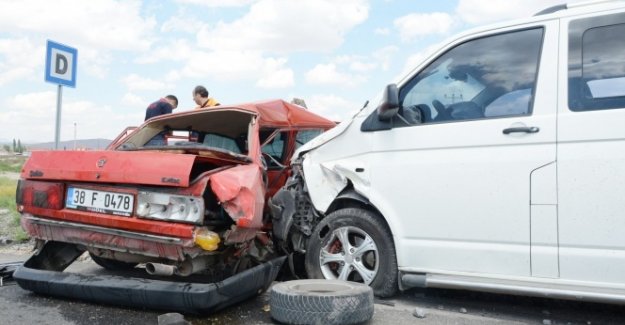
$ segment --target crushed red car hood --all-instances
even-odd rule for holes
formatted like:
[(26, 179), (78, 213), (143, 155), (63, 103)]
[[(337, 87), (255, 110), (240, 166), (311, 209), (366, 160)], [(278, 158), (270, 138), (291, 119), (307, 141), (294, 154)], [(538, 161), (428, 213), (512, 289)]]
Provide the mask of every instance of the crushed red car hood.
[(188, 154), (179, 154), (160, 152), (150, 152), (98, 151), (34, 151), (22, 169), (21, 177), (25, 179), (59, 180), (68, 181), (80, 181), (110, 183), (136, 184), (186, 187), (190, 185), (190, 175), (196, 156)]

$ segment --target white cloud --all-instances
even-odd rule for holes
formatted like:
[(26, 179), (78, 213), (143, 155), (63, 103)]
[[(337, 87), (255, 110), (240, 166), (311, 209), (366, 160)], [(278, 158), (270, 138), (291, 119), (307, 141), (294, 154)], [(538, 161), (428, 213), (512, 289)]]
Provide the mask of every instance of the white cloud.
[[(294, 86), (294, 70), (287, 65), (287, 55), (294, 51), (327, 51), (335, 49), (342, 44), (345, 34), (368, 17), (369, 6), (366, 0), (348, 0), (337, 2), (330, 0), (304, 0), (295, 2), (287, 0), (259, 0), (253, 2), (248, 11), (241, 17), (232, 21), (220, 21), (209, 24), (192, 23), (198, 28), (196, 44), (190, 46), (184, 42), (171, 47), (158, 48), (141, 58), (136, 62), (151, 63), (171, 58), (172, 51), (176, 51), (172, 60), (186, 60), (185, 66), (179, 71), (171, 70), (168, 75), (173, 81), (183, 77), (200, 78), (211, 77), (227, 81), (240, 80), (254, 80), (257, 88), (286, 88)], [(174, 22), (163, 24), (163, 30), (173, 29)], [(353, 69), (366, 69), (366, 65), (356, 63)], [(205, 0), (202, 4), (210, 6), (216, 4)]]
[(306, 81), (311, 84), (328, 85), (338, 85), (348, 87), (353, 87), (361, 84), (365, 82), (369, 79), (368, 74), (377, 69), (387, 70), (392, 56), (398, 49), (393, 46), (389, 46), (373, 52), (370, 56), (358, 55), (341, 55), (334, 58), (327, 63), (321, 63), (316, 65), (305, 74)]
[(437, 12), (438, 13), (427, 13), (429, 14), (414, 13), (394, 19), (394, 25), (399, 31), (402, 41), (410, 41), (416, 38), (432, 34), (442, 34), (449, 31), (453, 22), (452, 18), (449, 14)]
[(356, 72), (366, 72), (370, 71), (374, 69), (378, 66), (377, 62), (370, 59), (370, 58), (360, 55), (342, 55), (334, 58), (332, 62), (338, 64), (347, 66), (349, 70)]
[(399, 48), (395, 46), (389, 46), (385, 47), (375, 51), (372, 55), (373, 59), (377, 62), (379, 62), (379, 64), (382, 70), (387, 71), (389, 68), (392, 61), (393, 56), (399, 51)]
[(306, 77), (306, 81), (312, 84), (317, 84), (336, 85), (352, 87), (362, 83), (367, 80), (366, 76), (359, 74), (352, 74), (338, 71), (336, 63), (330, 63), (326, 64), (318, 64), (312, 69), (307, 72), (305, 76)]
[[(0, 122), (3, 126), (3, 134), (10, 138), (18, 138), (25, 143), (49, 142), (54, 140), (55, 134), (56, 108), (56, 93), (52, 91), (18, 94), (6, 99), (2, 104), (9, 109), (0, 111)], [(62, 106), (61, 141), (73, 139), (74, 121), (77, 125), (77, 138), (105, 138), (112, 139), (128, 125), (136, 125), (142, 122), (143, 110), (126, 115), (113, 112), (110, 106), (102, 106), (92, 102), (83, 100), (69, 100), (65, 98)], [(22, 137), (25, 133), (28, 137)], [(96, 116), (101, 118), (92, 118)]]
[(176, 0), (176, 2), (183, 4), (188, 4), (205, 6), (210, 7), (239, 7), (249, 5), (257, 0)]
[(204, 27), (198, 34), (198, 45), (210, 49), (237, 50), (250, 50), (277, 53), (287, 53), (293, 51), (328, 51), (336, 48), (341, 45), (345, 34), (355, 26), (366, 20), (369, 8), (366, 0), (345, 0), (340, 2), (331, 0), (302, 0), (298, 1), (284, 0), (261, 0), (251, 6), (249, 12), (241, 18), (232, 22), (218, 22), (214, 28)]
[(265, 58), (259, 51), (233, 51), (222, 50), (210, 52), (198, 51), (192, 52), (185, 66), (180, 72), (172, 71), (167, 75), (175, 80), (181, 77), (202, 78), (213, 77), (211, 78), (229, 81), (236, 80), (256, 80), (258, 86), (262, 88), (283, 88), (292, 86), (294, 84), (293, 71), (287, 65), (287, 59), (282, 57), (278, 58)]
[(377, 28), (374, 30), (374, 34), (378, 35), (382, 35), (385, 36), (390, 34), (390, 29), (388, 28)]
[(480, 24), (498, 21), (531, 16), (544, 9), (554, 5), (562, 4), (565, 1), (557, 0), (460, 0), (456, 9), (456, 14), (464, 21), (473, 24)]
[(189, 16), (186, 12), (181, 10), (178, 14), (169, 18), (161, 27), (161, 32), (183, 32), (193, 34), (197, 33), (201, 29), (207, 25), (205, 22), (196, 19)]
[(127, 87), (130, 91), (143, 90), (160, 90), (169, 89), (173, 88), (173, 85), (157, 80), (142, 77), (136, 74), (130, 74), (122, 79), (122, 81)]
[(173, 82), (182, 79), (183, 75), (180, 71), (179, 69), (175, 69), (170, 71), (165, 75), (165, 80), (169, 80)]
[(307, 106), (311, 111), (334, 121), (341, 121), (349, 118), (355, 114), (362, 106), (363, 103), (359, 103), (351, 101), (333, 94), (318, 94), (306, 99)]
[(287, 60), (283, 58), (281, 59), (269, 59), (265, 60), (263, 75), (257, 82), (256, 85), (261, 88), (286, 88), (290, 87), (294, 85), (294, 73), (292, 69), (283, 67)]
[(174, 61), (183, 61), (189, 58), (190, 54), (193, 50), (193, 46), (185, 39), (178, 39), (170, 41), (168, 45), (156, 48), (138, 57), (134, 62), (141, 64), (151, 64), (156, 63), (167, 60)]
[(35, 32), (47, 35), (54, 35), (55, 40), (74, 46), (82, 45), (99, 49), (109, 49), (130, 51), (148, 49), (153, 40), (152, 31), (156, 23), (154, 18), (141, 18), (141, 1), (135, 1), (96, 0), (86, 1), (59, 0), (55, 1), (39, 0), (27, 0), (25, 1), (5, 1), (0, 12), (0, 30)]
[(45, 45), (36, 46), (29, 40), (24, 37), (19, 39), (0, 39), (0, 86), (16, 80), (25, 79), (33, 79), (36, 77), (43, 79), (43, 68), (45, 53)]
[[(151, 17), (145, 18), (141, 16), (141, 2), (136, 0), (127, 1), (107, 0), (80, 1), (62, 0), (56, 1), (36, 0), (14, 1), (0, 0), (0, 30), (13, 39), (7, 39), (3, 41), (12, 43), (10, 52), (3, 52), (7, 58), (1, 61), (9, 63), (11, 68), (0, 68), (0, 84), (13, 80), (27, 79), (40, 74), (37, 70), (41, 69), (45, 55), (45, 38), (50, 37), (55, 41), (77, 48), (80, 71), (102, 79), (108, 74), (109, 66), (112, 61), (111, 50), (130, 51), (141, 51), (149, 49), (154, 40), (153, 30), (157, 21)], [(7, 62), (14, 53), (20, 62)], [(32, 44), (42, 44), (37, 46)]]
[(149, 103), (141, 97), (132, 93), (127, 93), (122, 97), (121, 102), (122, 104), (129, 107), (147, 107)]

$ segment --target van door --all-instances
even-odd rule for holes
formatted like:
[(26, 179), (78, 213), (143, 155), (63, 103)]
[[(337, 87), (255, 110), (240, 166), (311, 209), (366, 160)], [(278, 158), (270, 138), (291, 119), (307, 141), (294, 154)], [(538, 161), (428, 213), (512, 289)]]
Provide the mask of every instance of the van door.
[(561, 63), (561, 95), (558, 128), (558, 173), (560, 261), (561, 278), (573, 280), (624, 284), (625, 279), (625, 57), (625, 13), (600, 16), (596, 14), (562, 20), (561, 52), (569, 51), (568, 60)]
[[(494, 31), (455, 42), (409, 80), (400, 85), (400, 113), (393, 121), (392, 130), (375, 132), (371, 158), (371, 200), (388, 220), (395, 232), (399, 267), (404, 271), (435, 273), (461, 272), (531, 276), (530, 249), (532, 229), (530, 219), (531, 182), (535, 181), (555, 190), (555, 176), (549, 178), (549, 173), (532, 176), (532, 172), (554, 162), (556, 158), (556, 96), (558, 23), (553, 22), (505, 30)], [(550, 266), (557, 268), (557, 248), (550, 252)], [(545, 212), (540, 216), (555, 221), (556, 215)], [(551, 239), (557, 238), (554, 228), (549, 230)]]

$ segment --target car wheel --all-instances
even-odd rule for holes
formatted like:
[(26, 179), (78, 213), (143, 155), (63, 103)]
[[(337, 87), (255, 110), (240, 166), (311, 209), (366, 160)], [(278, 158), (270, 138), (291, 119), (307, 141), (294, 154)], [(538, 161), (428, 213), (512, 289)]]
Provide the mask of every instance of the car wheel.
[(88, 253), (93, 261), (100, 266), (108, 270), (116, 271), (123, 270), (129, 270), (134, 268), (138, 263), (131, 263), (114, 260), (102, 257), (97, 256), (92, 253)]
[(357, 283), (334, 280), (312, 280), (296, 280), (279, 283), (273, 286), (270, 293), (270, 311), (272, 318), (282, 323), (291, 324), (353, 324), (366, 322), (372, 318), (374, 311), (373, 291), (370, 287)]
[(378, 215), (373, 212), (357, 208), (348, 208), (335, 211), (322, 220), (316, 227), (308, 243), (305, 261), (307, 274), (311, 278), (318, 278), (333, 279), (360, 282), (372, 287), (375, 295), (382, 297), (388, 297), (394, 295), (398, 288), (398, 277), (396, 255), (391, 233), (387, 226)]

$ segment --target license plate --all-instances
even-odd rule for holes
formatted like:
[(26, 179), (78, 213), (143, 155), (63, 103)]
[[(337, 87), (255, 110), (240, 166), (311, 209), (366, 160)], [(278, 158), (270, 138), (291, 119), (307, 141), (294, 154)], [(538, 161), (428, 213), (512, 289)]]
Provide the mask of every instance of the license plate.
[(122, 193), (103, 191), (70, 187), (67, 189), (66, 204), (66, 208), (87, 211), (124, 216), (131, 216), (132, 214), (134, 203), (134, 199), (133, 195)]

